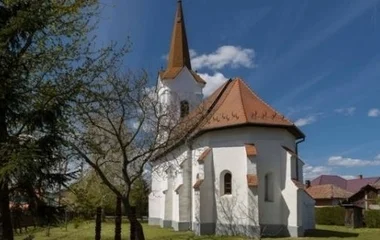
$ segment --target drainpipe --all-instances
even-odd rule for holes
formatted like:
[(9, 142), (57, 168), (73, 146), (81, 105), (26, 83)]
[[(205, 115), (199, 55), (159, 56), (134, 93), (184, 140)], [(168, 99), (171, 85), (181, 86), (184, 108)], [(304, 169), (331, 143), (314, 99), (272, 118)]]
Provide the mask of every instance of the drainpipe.
[(296, 141), (296, 144), (295, 151), (298, 156), (298, 144), (299, 144), (305, 141), (305, 137), (304, 137), (298, 141)]
[[(295, 152), (298, 158), (298, 144), (299, 144), (305, 141), (305, 137), (304, 137), (298, 141), (296, 141)], [(299, 171), (298, 159), (297, 157), (296, 164), (296, 170), (297, 182), (299, 179), (299, 175), (298, 177)]]

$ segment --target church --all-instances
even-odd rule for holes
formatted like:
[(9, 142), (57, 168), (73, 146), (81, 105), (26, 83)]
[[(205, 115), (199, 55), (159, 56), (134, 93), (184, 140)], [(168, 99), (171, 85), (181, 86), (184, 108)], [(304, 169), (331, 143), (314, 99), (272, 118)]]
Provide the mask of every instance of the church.
[(153, 161), (151, 192), (149, 196), (149, 224), (173, 229), (177, 231), (192, 231), (199, 235), (237, 235), (254, 237), (263, 236), (284, 236), (301, 237), (307, 229), (314, 229), (314, 200), (305, 192), (303, 184), (303, 161), (297, 156), (299, 144), (305, 140), (305, 134), (288, 119), (265, 102), (241, 78), (232, 78), (226, 82), (207, 98), (203, 100), (203, 89), (207, 83), (192, 69), (181, 0), (178, 3), (171, 41), (167, 67), (158, 74), (157, 86), (160, 104), (168, 106), (173, 105), (180, 109), (178, 118), (189, 114), (200, 105), (206, 108), (207, 117), (201, 122), (189, 140), (183, 142), (164, 154), (161, 159)]

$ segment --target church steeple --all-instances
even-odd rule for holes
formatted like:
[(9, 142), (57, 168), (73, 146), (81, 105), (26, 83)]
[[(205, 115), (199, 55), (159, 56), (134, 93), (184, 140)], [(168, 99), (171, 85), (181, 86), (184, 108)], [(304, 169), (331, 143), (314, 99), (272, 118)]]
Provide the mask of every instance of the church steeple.
[(182, 5), (182, 1), (178, 0), (170, 46), (170, 49), (168, 57), (167, 68), (158, 72), (158, 79), (157, 86), (159, 97), (160, 105), (163, 112), (170, 106), (171, 112), (173, 109), (178, 112), (178, 118), (185, 116), (190, 111), (200, 104), (203, 98), (203, 89), (206, 83), (196, 72), (192, 70), (189, 48), (186, 31)]
[(191, 66), (189, 50), (186, 32), (182, 6), (182, 1), (178, 0), (177, 7), (171, 42), (169, 55), (168, 60), (167, 70), (175, 68), (182, 68), (186, 66), (191, 71)]

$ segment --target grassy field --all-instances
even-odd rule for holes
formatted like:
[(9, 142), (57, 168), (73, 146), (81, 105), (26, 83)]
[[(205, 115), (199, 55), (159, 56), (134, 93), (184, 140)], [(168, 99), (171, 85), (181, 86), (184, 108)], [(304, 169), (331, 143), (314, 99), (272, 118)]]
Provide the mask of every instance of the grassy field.
[[(309, 236), (302, 239), (317, 240), (327, 239), (330, 240), (342, 240), (346, 239), (367, 240), (371, 240), (380, 239), (380, 229), (350, 229), (345, 227), (329, 226), (318, 226), (317, 229), (307, 235)], [(64, 228), (54, 228), (50, 230), (50, 237), (46, 236), (46, 230), (39, 230), (34, 232), (30, 231), (28, 234), (16, 235), (16, 240), (21, 240), (29, 234), (34, 235), (36, 240), (56, 240), (60, 239), (79, 240), (94, 240), (94, 224), (90, 223), (82, 223), (76, 230), (73, 225), (69, 225), (67, 230)], [(163, 229), (146, 225), (144, 225), (145, 234), (147, 240), (162, 239), (181, 239), (179, 240), (192, 239), (206, 240), (221, 239), (231, 240), (246, 239), (239, 237), (224, 237), (208, 236), (196, 237), (190, 232), (175, 232), (169, 229)], [(114, 239), (113, 233), (114, 231), (114, 225), (111, 223), (106, 223), (102, 225), (102, 240), (109, 240)], [(126, 223), (123, 227), (123, 239), (128, 239), (128, 226)], [(292, 239), (290, 238), (275, 238), (279, 240), (284, 239)]]

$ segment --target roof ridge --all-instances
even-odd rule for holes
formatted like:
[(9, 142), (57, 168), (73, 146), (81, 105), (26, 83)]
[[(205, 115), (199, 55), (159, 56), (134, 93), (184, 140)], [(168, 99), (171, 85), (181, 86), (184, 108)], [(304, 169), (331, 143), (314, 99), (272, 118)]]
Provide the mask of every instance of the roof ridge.
[(242, 92), (241, 94), (242, 87), (240, 82), (242, 81), (237, 81), (238, 85), (239, 93), (241, 102), (243, 109), (243, 113), (245, 117), (246, 121), (248, 121), (247, 113), (246, 109), (245, 102), (243, 99)]
[(291, 121), (286, 117), (271, 106), (267, 103), (260, 97), (246, 84), (244, 80), (238, 77), (236, 78), (234, 78), (241, 81), (258, 100), (265, 105), (270, 109), (280, 116), (282, 116), (286, 121), (295, 126), (293, 122)]
[[(228, 88), (230, 89), (225, 89), (225, 90), (222, 95), (217, 101), (215, 104), (215, 108), (214, 106), (213, 111), (217, 111), (222, 105), (226, 100), (228, 96), (231, 92), (231, 91), (233, 88), (234, 84), (235, 84), (233, 80), (231, 81), (232, 85)], [(223, 94), (224, 95), (226, 96), (222, 99)], [(218, 106), (216, 105), (219, 104)], [(222, 100), (221, 102), (221, 98)]]
[[(232, 85), (230, 88), (231, 83), (233, 83), (232, 79), (228, 79), (225, 83), (221, 85), (218, 89), (214, 91), (214, 93), (219, 89), (221, 89), (219, 93), (214, 100), (211, 105), (207, 108), (207, 112), (204, 118), (199, 124), (200, 126), (203, 125), (207, 124), (208, 121), (211, 116), (212, 118), (213, 113), (219, 109), (222, 104), (226, 99), (232, 88)], [(220, 101), (225, 94), (227, 94), (221, 102)], [(210, 95), (206, 100), (210, 97), (213, 95)]]

